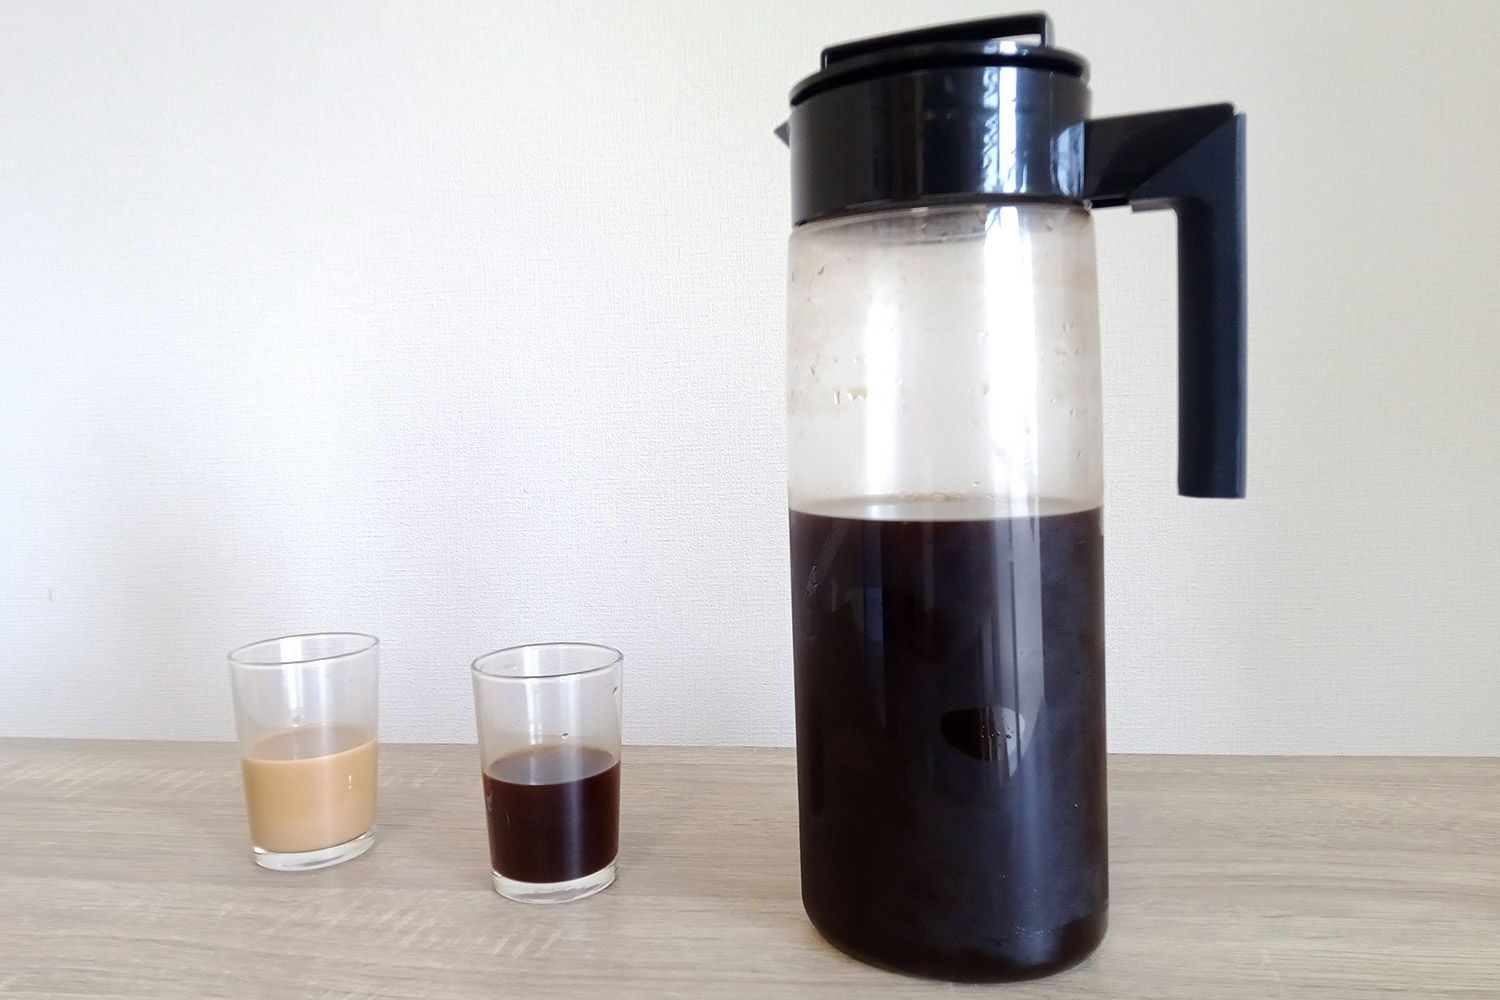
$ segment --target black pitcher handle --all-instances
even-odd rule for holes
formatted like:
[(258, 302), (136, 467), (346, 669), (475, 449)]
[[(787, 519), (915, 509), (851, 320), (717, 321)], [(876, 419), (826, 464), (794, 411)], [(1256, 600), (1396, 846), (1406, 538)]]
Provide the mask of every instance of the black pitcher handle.
[(1088, 121), (1085, 125), (1086, 196), (1096, 208), (1127, 204), (1136, 210), (1174, 209), (1177, 217), (1179, 313), (1178, 491), (1183, 496), (1237, 498), (1245, 494), (1246, 434), (1245, 115), (1236, 115), (1232, 105), (1222, 104)]

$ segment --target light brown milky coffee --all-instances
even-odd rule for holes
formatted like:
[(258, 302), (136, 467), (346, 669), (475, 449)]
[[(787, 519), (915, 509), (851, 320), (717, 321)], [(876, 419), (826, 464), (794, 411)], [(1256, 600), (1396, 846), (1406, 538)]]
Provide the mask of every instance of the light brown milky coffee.
[(263, 850), (279, 853), (298, 853), (323, 849), (350, 841), (371, 829), (376, 818), (377, 743), (366, 731), (352, 726), (308, 726), (274, 733), (256, 742), (241, 761), (253, 845)]

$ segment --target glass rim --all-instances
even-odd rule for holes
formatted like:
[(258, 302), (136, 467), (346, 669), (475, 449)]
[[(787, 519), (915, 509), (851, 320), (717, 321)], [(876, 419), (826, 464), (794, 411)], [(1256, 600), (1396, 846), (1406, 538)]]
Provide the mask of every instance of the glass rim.
[[(599, 643), (580, 641), (563, 640), (519, 644), (494, 650), (481, 655), (472, 661), (470, 668), (472, 675), (477, 679), (507, 682), (532, 683), (557, 679), (580, 677), (603, 672), (621, 666), (624, 658), (623, 652), (614, 647)], [(484, 667), (486, 661), (508, 654), (517, 654), (532, 650), (560, 649), (569, 648), (595, 651), (609, 655), (608, 661), (601, 664), (543, 674), (525, 675), (494, 673)]]
[[(324, 663), (360, 655), (378, 647), (380, 640), (376, 636), (364, 633), (344, 631), (329, 631), (292, 634), (255, 641), (232, 649), (226, 656), (230, 664), (237, 667), (275, 669)], [(256, 660), (244, 658), (247, 651), (261, 646), (299, 639), (331, 638), (344, 637), (366, 641), (353, 648), (335, 653), (298, 659)]]

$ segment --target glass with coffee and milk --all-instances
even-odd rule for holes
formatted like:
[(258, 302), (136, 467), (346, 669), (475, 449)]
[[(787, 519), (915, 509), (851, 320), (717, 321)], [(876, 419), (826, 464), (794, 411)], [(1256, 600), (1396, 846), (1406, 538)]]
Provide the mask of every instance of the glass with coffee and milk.
[(246, 645), (228, 655), (254, 861), (263, 868), (282, 871), (314, 870), (357, 858), (374, 844), (377, 791), (378, 639), (358, 633), (320, 633), (279, 638)]

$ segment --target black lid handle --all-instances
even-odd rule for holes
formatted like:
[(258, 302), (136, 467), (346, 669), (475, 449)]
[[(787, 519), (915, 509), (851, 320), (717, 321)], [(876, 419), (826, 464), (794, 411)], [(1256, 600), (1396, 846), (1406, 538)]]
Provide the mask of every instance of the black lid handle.
[(1088, 121), (1085, 126), (1086, 195), (1097, 208), (1129, 203), (1134, 210), (1174, 209), (1177, 215), (1179, 311), (1178, 491), (1183, 496), (1233, 498), (1244, 497), (1246, 454), (1246, 268), (1245, 261), (1244, 116), (1235, 114), (1232, 105), (1224, 104)]
[(906, 46), (958, 41), (973, 41), (980, 42), (1035, 35), (1044, 47), (1051, 45), (1052, 27), (1049, 16), (1041, 11), (999, 17), (938, 25), (847, 42), (824, 49), (822, 55), (822, 66), (826, 68), (834, 63), (879, 51)]

